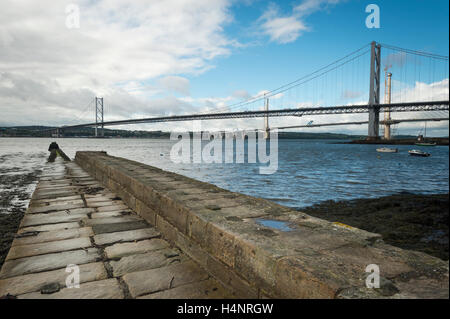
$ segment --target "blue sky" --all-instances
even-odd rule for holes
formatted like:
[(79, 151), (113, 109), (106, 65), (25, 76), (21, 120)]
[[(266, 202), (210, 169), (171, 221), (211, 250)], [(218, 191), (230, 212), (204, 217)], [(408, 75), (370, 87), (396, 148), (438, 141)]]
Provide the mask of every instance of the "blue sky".
[[(1, 125), (26, 125), (33, 124), (56, 125), (93, 122), (93, 97), (102, 96), (105, 103), (105, 120), (109, 120), (228, 110), (230, 105), (261, 94), (310, 73), (373, 41), (410, 49), (421, 50), (448, 56), (449, 38), (448, 0), (425, 1), (301, 0), (285, 1), (239, 0), (143, 0), (137, 1), (115, 0), (63, 0), (56, 4), (51, 0), (2, 0), (0, 15), (0, 107), (2, 111)], [(327, 75), (274, 97), (270, 101), (271, 108), (332, 104), (367, 103), (369, 55), (365, 47), (364, 55)], [(416, 61), (410, 57), (382, 48), (382, 55), (389, 58), (393, 75), (393, 101), (403, 101), (418, 98), (448, 99), (448, 61), (432, 64), (426, 59)], [(211, 129), (229, 127), (261, 128), (262, 119), (249, 120), (213, 121), (204, 124)], [(369, 3), (380, 7), (380, 28), (367, 29), (365, 22), (368, 14), (364, 11)], [(133, 129), (192, 129), (189, 122), (133, 126)], [(311, 118), (272, 118), (271, 127), (304, 124)], [(430, 124), (429, 134), (448, 135), (448, 122)], [(414, 133), (423, 124), (404, 124), (402, 133)], [(365, 127), (332, 129), (348, 133), (365, 133)], [(341, 116), (339, 120), (346, 121), (367, 119), (365, 115)], [(263, 105), (259, 102), (238, 109), (261, 109)], [(324, 116), (313, 120), (317, 122), (337, 121)], [(331, 130), (323, 127), (314, 131)]]
[[(215, 67), (199, 76), (188, 76), (191, 82), (191, 94), (195, 97), (201, 97), (209, 94), (213, 96), (230, 96), (235, 90), (244, 89), (255, 93), (261, 90), (270, 89), (295, 79), (339, 58), (369, 42), (374, 41), (390, 44), (401, 47), (427, 51), (448, 56), (449, 30), (448, 1), (365, 1), (344, 1), (330, 6), (327, 10), (317, 11), (304, 19), (310, 30), (305, 32), (292, 42), (283, 44), (268, 39), (262, 35), (256, 36), (252, 28), (253, 24), (264, 12), (271, 3), (267, 1), (254, 1), (250, 6), (238, 5), (233, 6), (231, 11), (235, 21), (225, 28), (230, 37), (236, 38), (243, 44), (257, 42), (256, 44), (234, 50), (230, 56), (218, 58), (214, 62)], [(381, 25), (379, 29), (369, 29), (364, 25), (367, 14), (364, 7), (374, 2), (380, 6)], [(277, 1), (280, 11), (287, 15), (292, 14), (292, 7), (301, 1)]]

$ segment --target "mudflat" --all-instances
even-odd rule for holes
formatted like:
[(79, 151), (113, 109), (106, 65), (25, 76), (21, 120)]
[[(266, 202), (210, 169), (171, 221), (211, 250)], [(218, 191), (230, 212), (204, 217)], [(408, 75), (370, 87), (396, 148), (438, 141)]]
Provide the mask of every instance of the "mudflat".
[(449, 194), (441, 194), (424, 195), (416, 194), (401, 194), (369, 199), (362, 199), (343, 201), (326, 201), (300, 210), (306, 214), (334, 222), (339, 222), (371, 232), (381, 234), (384, 241), (389, 244), (405, 249), (420, 251), (445, 260), (449, 260)]

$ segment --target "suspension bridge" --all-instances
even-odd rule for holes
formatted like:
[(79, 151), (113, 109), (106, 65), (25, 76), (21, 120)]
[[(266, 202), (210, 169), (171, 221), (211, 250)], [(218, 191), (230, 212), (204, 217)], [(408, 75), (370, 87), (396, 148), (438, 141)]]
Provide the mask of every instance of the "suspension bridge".
[[(380, 130), (385, 139), (390, 139), (391, 126), (404, 122), (437, 121), (448, 121), (449, 102), (448, 98), (449, 94), (448, 56), (407, 49), (379, 43), (373, 42), (315, 71), (275, 89), (261, 93), (242, 101), (206, 112), (199, 112), (191, 114), (171, 115), (104, 121), (104, 113), (103, 98), (95, 98), (95, 122), (67, 125), (54, 129), (58, 135), (65, 130), (87, 127), (95, 127), (95, 136), (103, 135), (104, 127), (118, 125), (206, 120), (218, 120), (248, 118), (265, 118), (264, 131), (270, 132), (269, 118), (284, 117), (302, 118), (306, 116), (333, 115), (333, 121), (306, 125), (294, 125), (273, 127), (279, 129), (302, 128), (343, 125), (368, 125), (368, 139), (380, 139)], [(337, 122), (337, 115), (368, 113), (368, 121)], [(392, 118), (392, 113), (412, 114), (413, 118)], [(382, 70), (384, 70), (384, 88), (381, 81)], [(384, 120), (380, 120), (380, 113), (384, 113)], [(384, 97), (383, 102), (381, 98), (383, 92)]]

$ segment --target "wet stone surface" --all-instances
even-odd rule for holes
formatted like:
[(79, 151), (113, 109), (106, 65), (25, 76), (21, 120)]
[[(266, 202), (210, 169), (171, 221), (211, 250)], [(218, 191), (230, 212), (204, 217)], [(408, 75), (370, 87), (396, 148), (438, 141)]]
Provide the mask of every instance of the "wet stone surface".
[[(17, 219), (16, 226), (10, 229), (9, 243), (2, 257), (6, 259), (0, 272), (0, 296), (16, 297), (20, 299), (52, 299), (79, 298), (102, 299), (132, 298), (137, 297), (136, 291), (148, 298), (180, 298), (194, 296), (201, 298), (232, 296), (229, 292), (217, 282), (211, 279), (205, 270), (161, 238), (159, 232), (126, 206), (119, 197), (101, 185), (73, 162), (62, 162), (57, 159), (50, 166), (46, 166), (27, 209), (21, 208), (21, 213), (13, 216)], [(71, 271), (65, 271), (74, 265), (78, 267), (80, 276), (80, 289), (70, 289), (66, 287), (66, 280)], [(176, 269), (170, 266), (187, 262), (184, 274), (177, 273), (172, 285), (163, 286), (163, 279), (172, 277)], [(139, 272), (153, 270), (162, 278), (151, 277), (145, 281), (139, 280)], [(2, 196), (2, 207), (12, 203)], [(127, 283), (122, 279), (129, 275), (133, 278)], [(29, 177), (36, 181), (38, 175)], [(183, 290), (173, 290), (190, 285)], [(167, 294), (161, 294), (167, 289)]]

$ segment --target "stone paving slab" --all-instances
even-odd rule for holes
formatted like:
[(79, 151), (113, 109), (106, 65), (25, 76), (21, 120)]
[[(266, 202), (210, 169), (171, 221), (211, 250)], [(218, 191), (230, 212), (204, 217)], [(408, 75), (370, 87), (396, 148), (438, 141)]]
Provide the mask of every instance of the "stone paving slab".
[(129, 222), (143, 220), (141, 219), (135, 215), (128, 215), (126, 216), (109, 217), (103, 218), (94, 218), (90, 219), (86, 218), (82, 220), (85, 225), (87, 226), (98, 225), (98, 224), (119, 223)]
[(116, 198), (116, 200), (120, 200), (120, 198), (118, 197), (109, 196), (101, 195), (102, 196), (92, 197), (86, 197), (86, 201), (88, 205), (91, 205), (92, 203), (101, 202), (111, 202), (113, 198)]
[(124, 298), (124, 293), (117, 280), (113, 278), (114, 279), (109, 279), (90, 282), (81, 284), (79, 288), (65, 288), (56, 293), (50, 294), (42, 294), (38, 292), (31, 293), (18, 296), (18, 299), (120, 299)]
[[(102, 207), (107, 206), (112, 207), (122, 207), (122, 204), (118, 201), (88, 201), (87, 199), (87, 205), (88, 203), (89, 207)], [(119, 208), (120, 211), (121, 208)], [(117, 210), (116, 208), (115, 210)]]
[(31, 214), (40, 213), (44, 213), (54, 211), (59, 211), (72, 210), (78, 208), (84, 208), (84, 201), (79, 201), (81, 202), (73, 203), (56, 204), (37, 207), (30, 207), (27, 213)]
[(12, 246), (7, 256), (6, 261), (26, 257), (41, 255), (58, 252), (67, 251), (86, 248), (91, 247), (91, 240), (87, 237), (83, 237), (81, 238), (77, 238), (48, 242), (33, 244), (24, 245)]
[(164, 249), (169, 247), (169, 244), (165, 241), (158, 238), (154, 238), (154, 239), (138, 241), (139, 242), (125, 243), (117, 243), (111, 246), (105, 247), (105, 252), (108, 258), (112, 259), (124, 257), (131, 255), (141, 254), (156, 250)]
[(81, 198), (81, 196), (77, 194), (77, 195), (63, 197), (59, 197), (50, 199), (32, 199), (34, 200), (30, 202), (30, 206), (45, 204), (50, 203), (48, 204), (55, 203), (69, 201), (76, 200), (80, 200)]
[(96, 194), (84, 194), (84, 198), (85, 197), (87, 201), (90, 200), (97, 199), (102, 201), (104, 197), (105, 198), (109, 198), (110, 199), (117, 198), (117, 195), (111, 192), (107, 191), (103, 191)]
[(115, 223), (97, 224), (92, 226), (92, 230), (96, 235), (100, 234), (109, 233), (114, 233), (118, 232), (134, 230), (148, 228), (149, 226), (145, 221), (139, 220), (137, 221), (126, 222), (120, 223)]
[(35, 214), (25, 215), (20, 226), (21, 227), (32, 226), (52, 224), (72, 222), (76, 221), (80, 221), (87, 217), (87, 214), (69, 214), (65, 212), (55, 212), (57, 213), (39, 214)]
[[(32, 209), (40, 208), (51, 205), (54, 207), (54, 205), (74, 205), (79, 204), (83, 205), (80, 207), (84, 207), (84, 203), (81, 197), (82, 196), (76, 196), (76, 199), (66, 200), (58, 200), (56, 199), (51, 201), (47, 200), (45, 200), (33, 201), (31, 205), (29, 210), (34, 210)], [(60, 210), (64, 210), (62, 209), (57, 209)]]
[(106, 212), (122, 210), (127, 210), (129, 209), (126, 205), (122, 204), (116, 204), (114, 205), (110, 205), (99, 207), (97, 209), (98, 212)]
[[(93, 235), (92, 228), (90, 227), (81, 227), (83, 228), (60, 229), (55, 230), (43, 231), (39, 233), (34, 236), (28, 236), (14, 239), (12, 246), (26, 245), (33, 244), (62, 240), (83, 237), (88, 237)], [(27, 234), (22, 233), (22, 237)], [(73, 223), (78, 226), (78, 223)]]
[(43, 211), (45, 212), (36, 213), (28, 211), (27, 212), (26, 214), (31, 215), (35, 215), (37, 214), (41, 215), (45, 214), (64, 213), (69, 215), (72, 214), (89, 214), (95, 212), (95, 208), (87, 207), (75, 207), (71, 208), (61, 209), (61, 206), (56, 208), (58, 208), (58, 209)]
[(36, 199), (54, 199), (59, 197), (63, 197), (74, 196), (79, 195), (73, 190), (70, 190), (66, 191), (44, 192), (38, 192), (33, 194), (33, 198)]
[(231, 299), (236, 297), (231, 294), (219, 283), (211, 278), (209, 279), (184, 285), (174, 288), (138, 297), (137, 299)]
[(162, 267), (170, 264), (183, 261), (188, 259), (184, 254), (180, 254), (172, 249), (165, 249), (163, 250), (151, 251), (151, 252), (139, 254), (128, 256), (122, 258), (118, 261), (111, 261), (110, 264), (113, 270), (113, 276), (118, 277), (128, 273)]
[[(65, 268), (44, 272), (29, 274), (0, 280), (0, 297), (7, 294), (16, 295), (14, 296), (32, 292), (40, 291), (43, 286), (50, 283), (58, 283), (60, 287), (65, 287), (68, 273)], [(91, 263), (79, 265), (80, 275), (80, 283), (93, 281), (107, 279), (107, 272), (102, 262), (97, 262), (95, 263)]]
[(130, 273), (123, 276), (123, 279), (128, 286), (130, 292), (133, 297), (137, 297), (143, 295), (174, 288), (182, 285), (200, 281), (207, 279), (210, 276), (200, 268), (197, 264), (192, 261), (185, 262), (154, 269), (143, 271)]
[(117, 211), (101, 212), (92, 213), (91, 216), (92, 219), (100, 218), (115, 217), (126, 216), (131, 215), (131, 211), (129, 210), (115, 210)]
[(100, 234), (94, 236), (94, 240), (97, 245), (102, 245), (111, 244), (119, 242), (137, 241), (144, 239), (148, 239), (160, 236), (160, 232), (153, 228), (148, 228), (144, 229), (140, 229), (136, 230), (124, 231), (109, 233)]
[(34, 196), (41, 199), (46, 198), (53, 198), (63, 196), (71, 196), (76, 195), (76, 190), (78, 189), (74, 186), (70, 186), (72, 187), (67, 187), (55, 188), (51, 189), (49, 188), (45, 188), (41, 190), (39, 189), (36, 190)]
[(100, 257), (99, 251), (95, 248), (89, 248), (85, 250), (78, 250), (55, 253), (29, 257), (14, 260), (6, 261), (3, 265), (0, 275), (0, 279), (27, 274), (57, 269), (60, 268), (65, 267), (70, 264), (75, 264), (79, 265), (97, 261)]
[(80, 228), (80, 224), (77, 222), (69, 222), (67, 223), (48, 224), (44, 225), (36, 226), (32, 226), (21, 228), (18, 230), (18, 234), (20, 234), (28, 232), (45, 232), (59, 230), (65, 230), (77, 228)]

